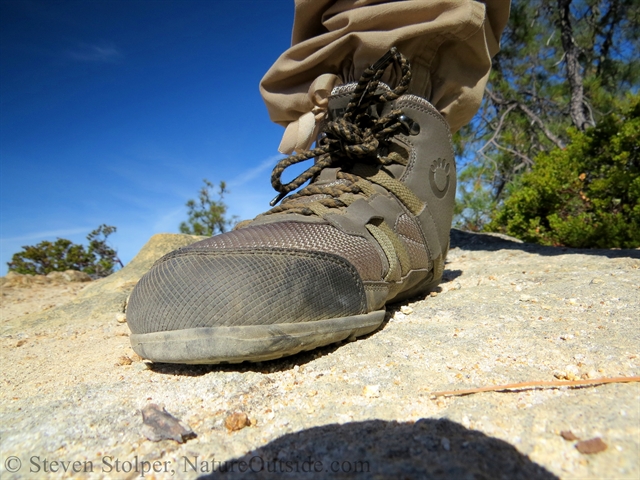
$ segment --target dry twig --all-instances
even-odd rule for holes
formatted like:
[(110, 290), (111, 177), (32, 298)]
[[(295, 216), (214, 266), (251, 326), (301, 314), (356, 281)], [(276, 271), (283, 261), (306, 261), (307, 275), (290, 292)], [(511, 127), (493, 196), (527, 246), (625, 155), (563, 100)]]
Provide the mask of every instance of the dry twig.
[(480, 387), (469, 389), (433, 392), (429, 395), (432, 399), (445, 396), (459, 396), (484, 392), (492, 392), (541, 388), (579, 387), (605, 384), (612, 383), (623, 383), (640, 382), (640, 376), (635, 376), (631, 377), (618, 377), (568, 381), (533, 381), (492, 386)]

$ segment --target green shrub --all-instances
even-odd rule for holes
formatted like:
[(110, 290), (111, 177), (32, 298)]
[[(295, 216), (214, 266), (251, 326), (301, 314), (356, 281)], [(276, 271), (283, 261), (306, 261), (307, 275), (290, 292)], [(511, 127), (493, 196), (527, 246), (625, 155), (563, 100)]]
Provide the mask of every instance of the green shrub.
[(12, 256), (12, 261), (8, 263), (9, 270), (20, 274), (45, 275), (54, 271), (79, 270), (95, 277), (103, 277), (113, 273), (117, 262), (122, 267), (122, 263), (117, 256), (117, 252), (106, 243), (108, 236), (116, 231), (117, 227), (102, 225), (87, 236), (89, 243), (88, 248), (78, 244), (74, 244), (70, 240), (59, 238), (54, 242), (43, 241), (34, 246), (23, 246), (23, 251), (17, 253)]
[(608, 115), (601, 120), (597, 126), (582, 133), (570, 131), (571, 143), (564, 149), (556, 149), (537, 157), (532, 171), (523, 174), (517, 183), (510, 186), (510, 195), (484, 230), (502, 232), (526, 241), (549, 245), (583, 248), (640, 248), (640, 96), (632, 99), (631, 105), (621, 113)]
[(203, 179), (204, 185), (199, 192), (198, 201), (192, 199), (187, 202), (188, 212), (188, 220), (180, 224), (179, 228), (181, 233), (186, 234), (208, 236), (226, 232), (235, 223), (236, 217), (230, 219), (226, 218), (227, 206), (223, 200), (224, 194), (229, 193), (226, 187), (226, 183), (222, 180), (219, 185), (218, 195), (219, 200), (212, 199), (214, 186), (209, 180)]

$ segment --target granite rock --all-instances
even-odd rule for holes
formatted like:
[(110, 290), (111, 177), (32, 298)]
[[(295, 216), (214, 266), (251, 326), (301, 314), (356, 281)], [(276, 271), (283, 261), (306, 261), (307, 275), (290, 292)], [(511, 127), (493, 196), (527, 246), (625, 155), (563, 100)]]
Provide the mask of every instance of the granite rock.
[[(458, 397), (431, 398), (434, 391), (559, 378), (590, 378), (640, 375), (638, 308), (640, 301), (640, 250), (577, 250), (536, 246), (490, 235), (454, 231), (443, 283), (433, 294), (389, 307), (383, 328), (362, 339), (260, 364), (201, 366), (154, 364), (142, 360), (130, 350), (127, 325), (116, 320), (134, 283), (162, 253), (197, 240), (188, 236), (156, 236), (127, 267), (106, 279), (89, 283), (71, 302), (47, 311), (3, 320), (0, 335), (0, 361), (3, 367), (3, 387), (0, 394), (0, 475), (4, 478), (42, 478), (45, 466), (79, 468), (82, 478), (219, 478), (377, 478), (640, 478), (640, 384), (612, 384), (581, 388), (561, 388), (482, 393)], [(197, 435), (181, 444), (172, 440), (150, 441), (142, 434), (142, 410), (151, 403), (161, 405)], [(560, 434), (569, 430), (579, 439), (601, 438), (607, 449), (585, 455)], [(224, 422), (231, 415), (247, 415), (251, 426), (230, 431)]]

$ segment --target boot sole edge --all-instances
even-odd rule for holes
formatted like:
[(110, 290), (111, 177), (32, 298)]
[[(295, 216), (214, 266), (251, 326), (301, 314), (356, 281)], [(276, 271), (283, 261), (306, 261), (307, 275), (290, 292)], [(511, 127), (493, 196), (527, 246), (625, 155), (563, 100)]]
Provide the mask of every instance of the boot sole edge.
[(271, 360), (324, 346), (347, 339), (352, 339), (375, 331), (382, 325), (386, 312), (384, 309), (365, 314), (303, 323), (223, 327), (209, 327), (140, 334), (131, 334), (130, 339), (132, 348), (141, 357), (159, 363), (199, 364), (209, 364), (255, 362)]

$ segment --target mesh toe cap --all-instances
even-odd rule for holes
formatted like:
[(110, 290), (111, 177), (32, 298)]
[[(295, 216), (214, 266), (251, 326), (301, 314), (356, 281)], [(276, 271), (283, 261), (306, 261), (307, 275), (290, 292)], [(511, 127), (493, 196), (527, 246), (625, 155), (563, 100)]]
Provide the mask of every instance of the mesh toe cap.
[(160, 261), (143, 277), (135, 288), (128, 303), (127, 320), (132, 332), (136, 334), (207, 327), (260, 325), (307, 322), (366, 313), (366, 299), (362, 282), (355, 268), (344, 259), (334, 254), (283, 249), (222, 251), (206, 249), (191, 249), (170, 254)]

